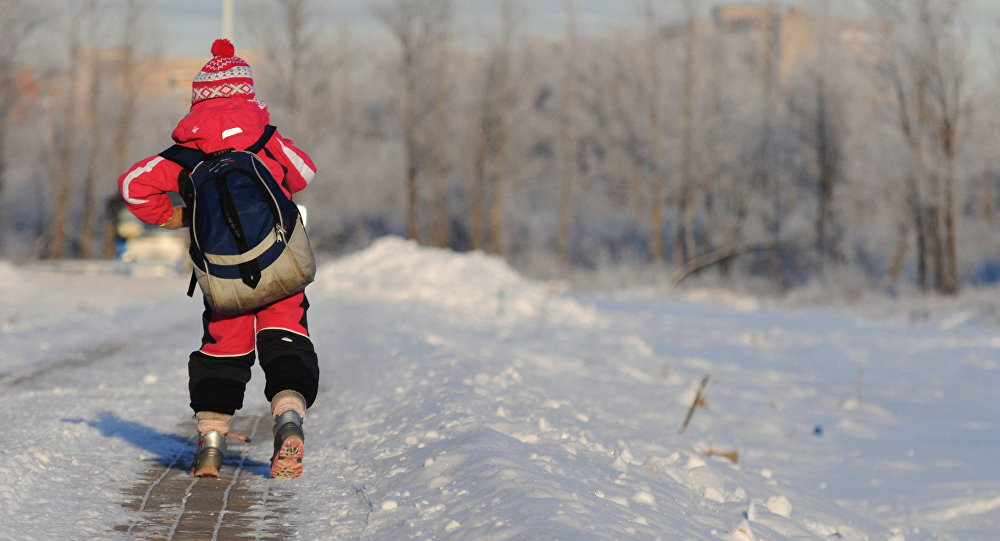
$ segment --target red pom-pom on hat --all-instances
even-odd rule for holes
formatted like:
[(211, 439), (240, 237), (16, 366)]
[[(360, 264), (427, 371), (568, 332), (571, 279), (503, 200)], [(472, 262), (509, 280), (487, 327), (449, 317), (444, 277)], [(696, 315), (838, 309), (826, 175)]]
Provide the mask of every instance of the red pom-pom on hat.
[(235, 49), (233, 44), (227, 39), (216, 39), (212, 46), (211, 53), (216, 57), (231, 57), (235, 56)]

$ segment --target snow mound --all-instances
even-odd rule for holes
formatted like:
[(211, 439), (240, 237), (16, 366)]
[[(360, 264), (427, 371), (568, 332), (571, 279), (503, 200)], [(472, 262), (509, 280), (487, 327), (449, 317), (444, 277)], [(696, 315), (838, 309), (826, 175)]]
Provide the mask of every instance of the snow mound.
[(8, 260), (0, 259), (0, 287), (15, 286), (20, 283), (23, 277), (20, 269)]
[(554, 287), (524, 278), (499, 257), (478, 252), (462, 253), (421, 246), (413, 241), (390, 236), (378, 240), (365, 250), (338, 260), (320, 269), (312, 290), (330, 294), (372, 297), (397, 302), (420, 303), (448, 311), (457, 316), (508, 322), (512, 319), (534, 318), (562, 324), (593, 324), (600, 320), (596, 310), (556, 294)]

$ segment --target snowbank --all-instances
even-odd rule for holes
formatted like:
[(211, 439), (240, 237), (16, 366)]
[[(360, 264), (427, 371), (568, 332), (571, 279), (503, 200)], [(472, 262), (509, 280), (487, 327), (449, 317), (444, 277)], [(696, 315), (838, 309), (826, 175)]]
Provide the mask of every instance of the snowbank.
[(448, 250), (422, 247), (414, 241), (390, 236), (378, 240), (365, 250), (326, 265), (319, 270), (313, 292), (358, 297), (375, 298), (405, 303), (418, 303), (446, 311), (456, 318), (473, 320), (484, 323), (508, 322), (512, 319), (543, 319), (556, 323), (597, 324), (600, 319), (596, 311), (565, 297), (557, 296), (553, 286), (531, 281), (519, 275), (501, 258), (480, 252), (458, 253)]
[(0, 288), (6, 288), (18, 283), (23, 279), (21, 272), (15, 265), (6, 260), (0, 259)]

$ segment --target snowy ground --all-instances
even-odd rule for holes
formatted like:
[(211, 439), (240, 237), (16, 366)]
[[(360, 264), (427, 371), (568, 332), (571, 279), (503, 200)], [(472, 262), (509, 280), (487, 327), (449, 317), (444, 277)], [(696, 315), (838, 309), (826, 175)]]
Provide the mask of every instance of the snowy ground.
[[(916, 324), (901, 316), (876, 320), (843, 310), (775, 308), (713, 292), (695, 298), (647, 294), (563, 294), (519, 276), (494, 257), (430, 250), (390, 237), (361, 253), (326, 264), (310, 290), (310, 323), (322, 364), (321, 397), (308, 414), (306, 476), (281, 485), (281, 517), (260, 512), (246, 534), (260, 539), (277, 525), (299, 539), (845, 539), (849, 540), (1000, 539), (1000, 400), (1000, 334), (960, 308), (926, 315)], [(139, 267), (42, 266), (19, 268), (0, 262), (0, 405), (7, 419), (0, 434), (0, 539), (115, 539), (140, 518), (124, 505), (144, 470), (190, 454), (191, 423), (186, 394), (186, 357), (200, 338), (200, 303), (183, 296), (188, 277)], [(241, 485), (252, 493), (269, 494), (267, 443), (247, 449)], [(242, 418), (258, 418), (264, 411), (262, 374), (256, 369)], [(682, 433), (681, 426), (705, 375), (704, 401)]]

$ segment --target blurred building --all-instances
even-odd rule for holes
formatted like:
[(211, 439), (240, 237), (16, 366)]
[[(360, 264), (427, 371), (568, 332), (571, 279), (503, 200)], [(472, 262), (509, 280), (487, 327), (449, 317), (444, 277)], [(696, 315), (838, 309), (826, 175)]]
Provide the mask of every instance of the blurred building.
[(800, 7), (785, 7), (773, 4), (750, 4), (719, 6), (712, 10), (711, 29), (726, 35), (742, 35), (758, 46), (757, 53), (762, 63), (771, 61), (777, 70), (777, 76), (784, 82), (797, 64), (805, 58), (819, 53), (824, 46), (847, 47), (855, 53), (875, 52), (877, 47), (876, 30), (872, 22), (814, 14)]
[[(164, 57), (157, 55), (143, 55), (121, 48), (84, 48), (81, 52), (80, 68), (76, 81), (78, 95), (85, 95), (94, 74), (102, 78), (132, 78), (138, 94), (147, 97), (155, 97), (186, 108), (190, 106), (192, 80), (210, 58), (208, 54), (202, 57)], [(254, 67), (259, 55), (253, 51), (240, 52), (240, 56)], [(114, 84), (121, 85), (119, 80)]]
[[(168, 97), (171, 102), (188, 107), (191, 102), (191, 87), (193, 78), (210, 59), (210, 54), (202, 57), (168, 57), (155, 59), (153, 70), (144, 74), (144, 80), (154, 87), (149, 90)], [(256, 69), (259, 58), (259, 54), (251, 50), (240, 50), (237, 54), (251, 65), (255, 69), (255, 76), (258, 75)]]

